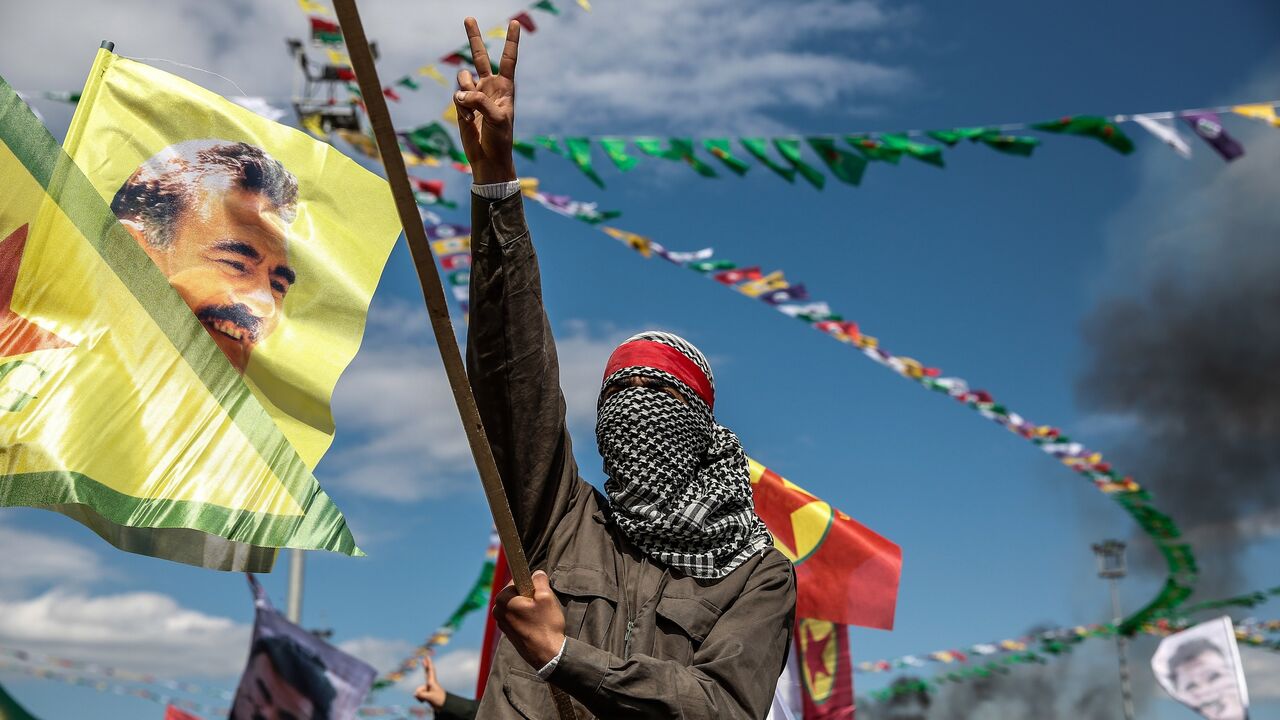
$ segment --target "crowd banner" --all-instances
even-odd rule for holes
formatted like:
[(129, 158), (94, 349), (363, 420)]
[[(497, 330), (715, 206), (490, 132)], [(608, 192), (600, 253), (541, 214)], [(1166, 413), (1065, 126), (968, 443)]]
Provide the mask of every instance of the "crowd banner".
[(1161, 641), (1151, 659), (1152, 668), (1158, 683), (1173, 698), (1209, 720), (1247, 720), (1249, 704), (1248, 691), (1231, 618), (1224, 616), (1168, 636)]
[(349, 720), (355, 717), (373, 682), (376, 673), (372, 667), (332, 646), (323, 640), (286, 619), (273, 608), (263, 589), (252, 574), (247, 574), (255, 605), (255, 622), (247, 663), (232, 704), (230, 720), (253, 720), (257, 718), (296, 718), (300, 720)]
[(343, 518), (311, 473), (333, 438), (330, 398), (334, 384), (359, 347), (369, 300), (398, 232), (386, 183), (327, 146), (178, 78), (101, 49), (67, 135), (65, 154), (4, 81), (0, 85), (0, 292), (0, 505), (53, 509), (81, 522), (120, 549), (216, 569), (269, 571), (281, 546), (361, 554)]

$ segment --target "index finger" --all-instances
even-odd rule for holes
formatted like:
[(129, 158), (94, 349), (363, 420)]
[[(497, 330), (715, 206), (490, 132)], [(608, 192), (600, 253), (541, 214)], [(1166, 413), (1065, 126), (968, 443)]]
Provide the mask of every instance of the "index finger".
[(513, 19), (509, 24), (506, 39), (500, 63), (499, 75), (507, 79), (514, 80), (515, 69), (517, 61), (521, 24)]
[(464, 20), (464, 26), (468, 35), (468, 39), (477, 74), (481, 79), (492, 75), (491, 65), (487, 53), (487, 49), (475, 18), (469, 17)]

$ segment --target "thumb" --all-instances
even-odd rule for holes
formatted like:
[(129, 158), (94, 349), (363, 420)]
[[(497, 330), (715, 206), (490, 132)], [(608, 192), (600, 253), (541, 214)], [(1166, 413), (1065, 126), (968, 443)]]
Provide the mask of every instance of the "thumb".
[(545, 571), (539, 570), (532, 573), (532, 581), (536, 595), (537, 594), (550, 591), (549, 577)]
[(483, 92), (476, 90), (459, 90), (454, 94), (454, 99), (460, 111), (479, 111), (489, 122), (499, 122), (500, 114), (497, 105)]

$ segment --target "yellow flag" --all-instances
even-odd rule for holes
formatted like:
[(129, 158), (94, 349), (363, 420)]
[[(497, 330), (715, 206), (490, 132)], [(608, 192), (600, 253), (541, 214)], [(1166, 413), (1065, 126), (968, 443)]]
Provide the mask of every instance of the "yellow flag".
[(345, 52), (330, 48), (326, 48), (327, 57), (331, 65), (346, 67), (352, 65), (349, 57)]
[(399, 229), (387, 184), (327, 146), (161, 71), (100, 50), (68, 133), (64, 153), (1, 78), (0, 89), (0, 277), (0, 506), (39, 506), (68, 514), (122, 549), (218, 569), (268, 571), (280, 546), (360, 554), (341, 514), (317, 484), (312, 471), (332, 440), (331, 395), (335, 382), (358, 349), (369, 301)]
[(314, 0), (298, 0), (298, 4), (300, 8), (304, 13), (328, 16), (330, 14), (326, 6)]
[(441, 118), (457, 127), (459, 123), (456, 105), (451, 100), (447, 105), (442, 114)]
[(1272, 104), (1262, 104), (1239, 105), (1232, 108), (1233, 112), (1240, 115), (1264, 121), (1270, 124), (1274, 127), (1280, 127), (1280, 119), (1277, 115), (1276, 109)]
[(444, 86), (448, 87), (449, 83), (442, 73), (437, 69), (435, 65), (428, 64), (423, 66), (418, 69), (418, 74), (429, 77)]

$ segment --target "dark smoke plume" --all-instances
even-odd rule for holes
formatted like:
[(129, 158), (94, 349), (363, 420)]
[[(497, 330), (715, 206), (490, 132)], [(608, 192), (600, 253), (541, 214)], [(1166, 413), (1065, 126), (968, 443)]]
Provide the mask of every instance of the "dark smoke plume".
[[(1257, 129), (1236, 119), (1228, 128), (1244, 141), (1249, 154), (1227, 167), (1203, 145), (1196, 148), (1199, 158), (1175, 174), (1166, 170), (1172, 155), (1148, 163), (1147, 194), (1134, 205), (1131, 222), (1118, 233), (1138, 251), (1138, 262), (1128, 266), (1129, 290), (1103, 300), (1085, 322), (1084, 334), (1091, 358), (1077, 388), (1087, 410), (1121, 418), (1129, 428), (1111, 454), (1119, 466), (1155, 494), (1157, 506), (1169, 514), (1189, 537), (1202, 569), (1196, 597), (1211, 598), (1243, 590), (1236, 560), (1251, 536), (1276, 533), (1275, 511), (1280, 507), (1280, 170), (1280, 134), (1259, 124)], [(1145, 567), (1162, 566), (1146, 543), (1136, 546), (1147, 551)]]

